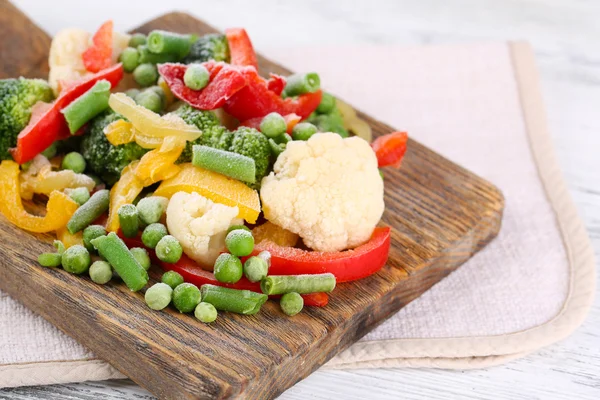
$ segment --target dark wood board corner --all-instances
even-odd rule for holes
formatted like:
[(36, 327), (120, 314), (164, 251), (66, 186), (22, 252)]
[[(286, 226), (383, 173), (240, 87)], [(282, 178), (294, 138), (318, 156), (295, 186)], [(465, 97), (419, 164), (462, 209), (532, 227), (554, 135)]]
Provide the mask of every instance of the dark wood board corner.
[[(61, 270), (44, 269), (36, 265), (37, 254), (49, 248), (49, 237), (25, 233), (0, 217), (1, 254), (0, 265), (0, 288), (91, 350), (123, 373), (161, 398), (175, 399), (194, 398), (237, 398), (262, 399), (273, 398), (308, 375), (449, 274), (495, 237), (500, 228), (504, 202), (501, 192), (495, 186), (412, 140), (401, 170), (386, 170), (385, 191), (386, 210), (382, 222), (393, 227), (392, 246), (388, 265), (379, 273), (363, 280), (339, 285), (326, 308), (309, 308), (293, 318), (284, 317), (275, 302), (268, 302), (260, 313), (253, 317), (222, 314), (214, 324), (206, 325), (173, 310), (154, 312), (146, 306), (141, 293), (130, 293), (122, 284), (96, 285), (86, 278), (71, 275)], [(20, 76), (47, 77), (47, 57), (50, 41), (47, 35), (6, 0), (0, 0), (0, 78)], [(134, 31), (147, 32), (156, 28), (203, 34), (215, 31), (210, 26), (182, 12), (173, 12), (146, 23)], [(283, 68), (260, 56), (261, 72), (290, 73)], [(394, 130), (390, 127), (363, 114), (377, 136)]]

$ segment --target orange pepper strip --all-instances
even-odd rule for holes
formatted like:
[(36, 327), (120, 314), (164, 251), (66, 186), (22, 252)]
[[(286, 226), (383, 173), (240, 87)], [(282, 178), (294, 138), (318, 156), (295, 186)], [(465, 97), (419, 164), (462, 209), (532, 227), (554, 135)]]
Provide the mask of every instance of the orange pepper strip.
[(155, 149), (145, 154), (141, 159), (135, 170), (136, 177), (142, 182), (145, 187), (162, 180), (166, 179), (165, 176), (173, 176), (173, 168), (177, 160), (185, 147), (185, 140), (183, 140), (167, 151), (161, 151), (162, 148)]
[(56, 231), (57, 239), (60, 240), (64, 245), (66, 249), (75, 245), (83, 245), (83, 232), (81, 231), (75, 234), (71, 234), (66, 228), (61, 228)]
[(239, 209), (238, 217), (244, 219), (250, 223), (255, 223), (261, 211), (259, 196), (257, 191), (250, 188), (243, 183), (220, 174), (198, 167), (188, 163), (178, 165), (182, 170), (176, 175), (170, 179), (164, 180), (154, 193), (157, 196), (161, 196), (169, 198), (174, 194), (181, 191), (189, 193), (196, 192), (205, 197), (213, 201), (230, 206), (237, 206)]
[(111, 190), (110, 195), (109, 217), (107, 223), (107, 230), (114, 232), (118, 230), (120, 226), (118, 215), (118, 211), (121, 206), (127, 204), (131, 204), (144, 188), (142, 181), (137, 178), (135, 171), (139, 162), (133, 162), (123, 169), (121, 177)]
[(56, 191), (50, 193), (49, 200), (47, 204), (47, 214), (43, 217), (37, 216), (30, 214), (24, 209), (20, 195), (19, 169), (19, 165), (13, 161), (5, 160), (0, 165), (0, 212), (11, 222), (20, 228), (29, 231), (39, 233), (51, 232), (64, 227), (78, 208), (78, 204), (76, 203), (63, 193)]

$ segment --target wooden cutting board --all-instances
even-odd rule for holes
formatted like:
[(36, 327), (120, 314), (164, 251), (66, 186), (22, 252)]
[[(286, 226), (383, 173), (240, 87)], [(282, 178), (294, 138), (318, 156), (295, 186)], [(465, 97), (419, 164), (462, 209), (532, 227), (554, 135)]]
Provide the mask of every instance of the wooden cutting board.
[[(162, 398), (235, 398), (264, 399), (273, 398), (308, 375), (449, 274), (495, 237), (500, 228), (504, 198), (496, 187), (411, 139), (402, 169), (385, 171), (385, 194), (386, 210), (382, 223), (393, 227), (392, 244), (388, 265), (376, 275), (357, 282), (340, 284), (332, 294), (330, 304), (323, 308), (307, 308), (293, 319), (282, 315), (276, 302), (268, 302), (256, 317), (222, 313), (214, 324), (207, 325), (171, 309), (161, 312), (152, 311), (146, 306), (141, 293), (132, 293), (122, 284), (96, 285), (86, 278), (71, 275), (63, 271), (38, 267), (36, 262), (37, 254), (50, 249), (50, 236), (29, 234), (13, 226), (0, 216), (0, 288), (42, 316), (139, 384)], [(0, 78), (22, 75), (45, 77), (47, 73), (46, 61), (50, 41), (48, 36), (5, 0), (0, 0)], [(182, 32), (210, 33), (215, 29), (186, 14), (170, 13), (147, 23), (134, 31), (147, 33), (153, 29), (164, 29)], [(290, 72), (265, 58), (259, 57), (262, 74), (272, 72), (286, 75)], [(391, 132), (392, 128), (366, 115), (361, 115), (372, 125), (375, 136)], [(160, 271), (152, 271), (153, 278), (160, 276)]]

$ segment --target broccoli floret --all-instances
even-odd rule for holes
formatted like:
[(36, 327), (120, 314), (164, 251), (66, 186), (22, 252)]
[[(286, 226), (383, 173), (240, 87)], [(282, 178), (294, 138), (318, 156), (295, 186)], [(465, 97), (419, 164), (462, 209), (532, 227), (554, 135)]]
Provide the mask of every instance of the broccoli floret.
[(233, 152), (250, 157), (255, 160), (256, 172), (256, 183), (247, 185), (258, 190), (262, 178), (268, 173), (270, 162), (271, 149), (268, 140), (265, 136), (255, 129), (246, 127), (241, 127), (234, 131), (229, 131), (225, 127), (220, 125), (218, 120), (214, 113), (207, 111), (203, 111), (197, 110), (187, 105), (184, 105), (175, 111), (186, 123), (196, 126), (202, 131), (202, 136), (195, 141), (188, 143), (178, 162), (191, 162), (192, 152), (191, 146), (198, 144)]
[(111, 110), (107, 110), (93, 119), (88, 125), (85, 135), (82, 141), (80, 151), (86, 161), (88, 167), (105, 182), (110, 185), (116, 182), (119, 178), (122, 170), (132, 161), (140, 159), (148, 150), (143, 148), (134, 142), (116, 146), (113, 145), (107, 140), (103, 130), (106, 126), (115, 121), (124, 118)]
[(194, 63), (202, 63), (211, 60), (229, 62), (230, 56), (228, 42), (226, 36), (222, 34), (207, 34), (197, 39), (192, 45), (190, 51), (183, 61), (185, 64)]
[(343, 137), (348, 137), (349, 135), (348, 131), (344, 128), (343, 121), (341, 114), (336, 106), (330, 113), (326, 114), (320, 114), (314, 113), (310, 115), (307, 121), (315, 125), (320, 132), (333, 132), (338, 134)]
[(39, 79), (31, 79), (19, 78), (17, 79), (10, 79), (0, 80), (0, 160), (12, 159), (8, 151), (10, 147), (15, 147), (18, 134), (25, 128), (29, 121), (31, 116), (31, 108), (37, 101), (49, 102), (53, 100), (53, 93), (49, 85), (46, 81)]

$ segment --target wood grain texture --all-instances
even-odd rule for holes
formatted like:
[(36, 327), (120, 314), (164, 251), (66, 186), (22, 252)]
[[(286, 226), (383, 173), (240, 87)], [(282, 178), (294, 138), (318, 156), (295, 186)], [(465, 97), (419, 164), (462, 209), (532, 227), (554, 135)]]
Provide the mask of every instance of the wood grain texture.
[[(310, 373), (451, 272), (494, 237), (499, 229), (503, 206), (502, 195), (495, 187), (412, 140), (401, 171), (386, 171), (386, 211), (383, 222), (394, 227), (389, 265), (376, 275), (358, 282), (339, 285), (328, 307), (322, 309), (312, 308), (291, 319), (282, 315), (276, 303), (268, 303), (258, 316), (222, 315), (215, 324), (205, 325), (171, 310), (161, 313), (152, 311), (146, 307), (141, 294), (133, 294), (122, 285), (97, 286), (88, 279), (73, 276), (59, 270), (42, 269), (35, 265), (35, 256), (49, 247), (47, 237), (28, 234), (0, 219), (2, 259), (0, 263), (0, 288), (22, 302), (137, 382), (162, 398), (272, 398)], [(184, 32), (208, 33), (214, 29), (185, 14), (171, 13), (144, 25), (137, 31), (146, 32), (158, 28)], [(262, 72), (289, 73), (284, 69), (261, 57), (260, 64)], [(365, 116), (377, 134), (388, 133), (392, 128)], [(0, 70), (5, 69), (3, 58)]]

